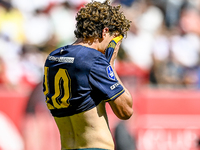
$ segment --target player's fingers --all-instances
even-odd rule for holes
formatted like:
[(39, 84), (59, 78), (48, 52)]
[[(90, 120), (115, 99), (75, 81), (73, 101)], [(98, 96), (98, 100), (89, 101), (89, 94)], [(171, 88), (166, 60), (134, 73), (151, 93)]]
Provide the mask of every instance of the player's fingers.
[(117, 43), (113, 54), (114, 60), (116, 58), (119, 50), (120, 44), (121, 46), (121, 41)]
[(120, 40), (116, 45), (115, 49), (117, 50), (117, 48), (118, 50), (122, 42), (122, 40)]

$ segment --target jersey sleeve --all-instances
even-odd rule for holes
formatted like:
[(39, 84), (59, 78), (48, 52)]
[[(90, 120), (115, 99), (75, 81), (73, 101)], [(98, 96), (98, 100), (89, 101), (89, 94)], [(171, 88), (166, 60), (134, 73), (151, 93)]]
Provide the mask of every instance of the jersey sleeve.
[(124, 89), (121, 85), (116, 78), (112, 68), (109, 63), (106, 59), (105, 56), (101, 55), (98, 60), (96, 60), (92, 67), (90, 71), (89, 78), (90, 85), (92, 89), (91, 95), (92, 95), (94, 100), (100, 101), (103, 100), (108, 101), (116, 99), (119, 96), (124, 92)]

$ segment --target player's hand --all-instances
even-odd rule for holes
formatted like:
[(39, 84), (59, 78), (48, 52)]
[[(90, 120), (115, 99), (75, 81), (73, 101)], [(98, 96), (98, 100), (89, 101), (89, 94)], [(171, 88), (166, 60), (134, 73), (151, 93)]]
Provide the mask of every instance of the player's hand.
[(106, 49), (105, 54), (105, 56), (110, 63), (111, 59), (115, 59), (117, 55), (119, 48), (119, 47), (121, 43), (122, 38), (123, 40), (123, 36), (121, 35), (119, 36), (118, 36), (112, 39), (112, 41), (111, 41)]

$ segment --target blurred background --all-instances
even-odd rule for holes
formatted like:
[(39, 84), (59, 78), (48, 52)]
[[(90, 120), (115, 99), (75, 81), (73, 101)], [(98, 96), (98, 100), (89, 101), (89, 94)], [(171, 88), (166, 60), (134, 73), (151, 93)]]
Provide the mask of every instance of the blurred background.
[[(127, 18), (132, 21), (131, 28), (121, 45), (116, 63), (116, 69), (122, 81), (132, 94), (133, 99), (134, 115), (129, 121), (121, 121), (116, 118), (108, 105), (107, 108), (111, 131), (116, 144), (116, 150), (200, 150), (200, 144), (200, 45), (200, 0), (112, 0), (112, 5), (122, 4), (122, 9)], [(45, 100), (42, 90), (43, 68), (46, 57), (50, 52), (59, 47), (72, 43), (75, 39), (74, 33), (76, 12), (86, 3), (91, 1), (89, 0), (0, 0), (0, 150), (60, 150), (60, 145), (59, 132), (45, 104)], [(102, 2), (105, 0), (97, 0)]]

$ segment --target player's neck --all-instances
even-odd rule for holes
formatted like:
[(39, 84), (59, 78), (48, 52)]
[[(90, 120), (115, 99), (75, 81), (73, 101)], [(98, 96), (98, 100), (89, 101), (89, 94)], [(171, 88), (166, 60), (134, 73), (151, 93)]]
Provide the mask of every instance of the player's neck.
[(80, 38), (81, 39), (77, 39), (73, 44), (74, 45), (80, 45), (91, 48), (95, 49), (101, 52), (99, 49), (99, 44), (100, 46), (99, 39), (95, 39), (91, 38), (84, 39)]

